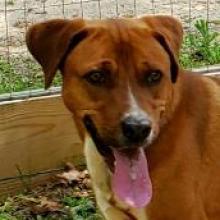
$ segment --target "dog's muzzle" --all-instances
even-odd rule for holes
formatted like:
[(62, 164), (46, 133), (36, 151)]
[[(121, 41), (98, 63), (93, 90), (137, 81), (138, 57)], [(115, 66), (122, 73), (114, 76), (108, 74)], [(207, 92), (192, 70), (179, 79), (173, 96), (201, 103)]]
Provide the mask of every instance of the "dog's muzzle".
[(137, 118), (130, 116), (128, 116), (122, 120), (121, 125), (123, 135), (127, 140), (130, 144), (138, 144), (144, 142), (145, 139), (150, 135), (151, 129), (151, 125), (150, 121), (146, 119), (142, 119), (140, 120)]
[(83, 122), (85, 127), (92, 138), (98, 150), (102, 156), (105, 156), (111, 153), (111, 149), (109, 147), (106, 143), (104, 143), (97, 130), (90, 116), (89, 115), (85, 115), (83, 119)]

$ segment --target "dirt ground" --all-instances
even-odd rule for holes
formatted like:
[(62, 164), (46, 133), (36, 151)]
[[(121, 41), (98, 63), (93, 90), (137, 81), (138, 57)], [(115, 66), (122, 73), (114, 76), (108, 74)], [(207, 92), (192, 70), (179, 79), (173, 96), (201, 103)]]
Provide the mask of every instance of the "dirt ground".
[(68, 164), (67, 170), (51, 177), (51, 180), (46, 183), (30, 189), (25, 186), (23, 191), (12, 196), (0, 200), (0, 220), (70, 220), (103, 220), (102, 216), (99, 212), (96, 206), (95, 202), (94, 195), (91, 188), (91, 182), (87, 170), (80, 171), (76, 169), (70, 164)]
[(27, 50), (24, 44), (24, 38), (27, 26), (35, 22), (53, 18), (73, 18), (82, 16), (86, 18), (99, 18), (123, 16), (131, 17), (136, 15), (149, 14), (171, 14), (179, 18), (183, 21), (185, 28), (190, 27), (190, 17), (192, 21), (199, 18), (208, 19), (213, 22), (219, 27), (220, 19), (220, 0), (162, 0), (0, 0), (0, 55), (16, 54), (20, 54)]

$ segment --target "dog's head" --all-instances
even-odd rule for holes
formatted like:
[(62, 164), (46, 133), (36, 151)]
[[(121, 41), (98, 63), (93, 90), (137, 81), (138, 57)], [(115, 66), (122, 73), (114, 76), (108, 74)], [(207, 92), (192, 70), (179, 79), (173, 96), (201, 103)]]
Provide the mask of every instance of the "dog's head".
[(99, 21), (88, 21), (80, 19), (72, 20), (53, 20), (37, 24), (30, 28), (27, 35), (27, 44), (30, 51), (42, 67), (45, 74), (45, 88), (49, 87), (57, 70), (60, 70), (63, 78), (63, 98), (66, 105), (73, 114), (82, 137), (85, 131), (84, 126), (86, 127), (94, 139), (101, 153), (107, 157), (112, 153), (109, 148), (126, 149), (136, 149), (141, 146), (150, 145), (158, 135), (161, 128), (173, 112), (176, 104), (175, 89), (178, 85), (178, 81), (180, 77), (178, 61), (177, 59), (182, 39), (182, 27), (176, 19), (168, 16), (148, 16), (138, 19), (114, 19)]
[(176, 19), (166, 16), (148, 16), (138, 19), (125, 19), (98, 21), (85, 21), (80, 19), (74, 20), (53, 20), (37, 24), (31, 27), (27, 35), (27, 44), (30, 51), (36, 59), (42, 66), (45, 76), (45, 87), (49, 87), (58, 69), (61, 71), (63, 78), (63, 97), (66, 105), (74, 115), (78, 126), (82, 129), (82, 123), (83, 119), (86, 115), (90, 117), (94, 124), (100, 137), (108, 144), (119, 148), (130, 147), (146, 144), (150, 144), (158, 134), (160, 127), (167, 119), (168, 115), (172, 111), (173, 101), (173, 92), (175, 85), (178, 80), (179, 70), (177, 58), (182, 39), (182, 29), (180, 24)]

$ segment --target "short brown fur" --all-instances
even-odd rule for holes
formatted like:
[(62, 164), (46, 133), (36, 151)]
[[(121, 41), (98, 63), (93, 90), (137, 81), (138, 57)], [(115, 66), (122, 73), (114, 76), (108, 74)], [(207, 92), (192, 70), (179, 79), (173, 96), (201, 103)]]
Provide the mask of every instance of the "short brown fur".
[[(46, 87), (50, 85), (57, 69), (61, 69), (63, 80), (63, 98), (67, 107), (73, 114), (77, 126), (82, 139), (85, 139), (87, 133), (81, 120), (85, 114), (89, 114), (94, 121), (101, 136), (111, 143), (121, 143), (119, 139), (119, 122), (122, 115), (129, 107), (127, 92), (128, 84), (131, 88), (141, 108), (147, 111), (153, 118), (153, 126), (157, 135), (155, 140), (146, 150), (153, 190), (153, 197), (151, 202), (144, 211), (144, 217), (139, 217), (127, 208), (122, 208), (112, 196), (107, 196), (107, 191), (100, 189), (93, 180), (98, 204), (106, 219), (119, 220), (131, 219), (132, 214), (134, 219), (163, 220), (177, 219), (182, 220), (220, 220), (220, 138), (219, 134), (220, 128), (220, 91), (219, 82), (217, 78), (203, 76), (186, 71), (180, 69), (177, 61), (182, 39), (182, 28), (178, 21), (168, 16), (148, 16), (138, 19), (128, 19), (97, 21), (69, 20), (54, 20), (34, 25), (29, 31), (27, 37), (27, 44), (32, 54), (42, 66), (45, 73)], [(103, 68), (110, 73), (111, 80), (102, 88), (91, 86), (84, 79), (85, 74), (95, 68)], [(160, 85), (148, 88), (141, 84), (145, 73), (158, 68), (163, 74), (163, 79)], [(172, 65), (176, 65), (177, 77), (176, 82), (171, 82)], [(71, 40), (73, 40), (74, 48), (66, 54)], [(92, 160), (88, 166), (96, 166), (96, 161)], [(159, 42), (155, 35), (159, 35), (163, 42)], [(65, 58), (62, 68), (58, 65)], [(103, 209), (104, 203), (111, 209)], [(103, 177), (103, 181), (108, 185), (108, 180)], [(103, 170), (108, 169), (103, 162)], [(94, 155), (102, 162), (99, 155)], [(173, 57), (172, 61), (167, 49)], [(107, 175), (102, 170), (101, 175)]]

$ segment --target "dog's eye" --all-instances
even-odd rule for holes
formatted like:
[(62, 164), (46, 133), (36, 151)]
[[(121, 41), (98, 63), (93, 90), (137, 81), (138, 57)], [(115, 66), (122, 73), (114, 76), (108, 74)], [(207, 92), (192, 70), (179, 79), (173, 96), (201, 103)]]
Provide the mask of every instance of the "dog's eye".
[(96, 86), (100, 86), (106, 83), (107, 79), (106, 73), (104, 71), (98, 70), (94, 70), (85, 75), (85, 79), (91, 84), (92, 84)]
[(148, 86), (152, 86), (157, 84), (161, 81), (162, 75), (160, 71), (153, 71), (149, 73), (148, 73), (145, 78), (145, 82)]

